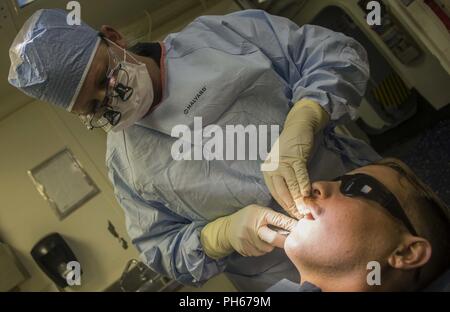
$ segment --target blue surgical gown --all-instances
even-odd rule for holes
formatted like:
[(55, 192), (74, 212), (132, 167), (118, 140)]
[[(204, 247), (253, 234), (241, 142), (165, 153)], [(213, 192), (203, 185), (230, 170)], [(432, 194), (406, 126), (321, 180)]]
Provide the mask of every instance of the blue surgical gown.
[[(315, 100), (331, 115), (331, 122), (323, 134), (317, 136), (314, 151), (308, 166), (312, 181), (331, 178), (379, 159), (378, 155), (367, 145), (358, 140), (338, 136), (333, 130), (333, 126), (346, 119), (353, 117), (364, 93), (369, 74), (367, 56), (363, 47), (351, 38), (318, 26), (306, 25), (299, 27), (285, 18), (270, 15), (261, 10), (247, 10), (224, 16), (205, 16), (198, 18), (180, 32), (168, 36), (163, 43), (164, 87), (162, 101), (151, 114), (124, 131), (108, 134), (107, 147), (107, 166), (117, 199), (125, 212), (128, 232), (142, 259), (150, 268), (185, 284), (199, 285), (225, 269), (246, 290), (264, 290), (283, 278), (297, 281), (298, 275), (281, 249), (264, 256), (245, 258), (236, 253), (224, 259), (214, 260), (206, 255), (200, 242), (200, 232), (207, 223), (221, 216), (229, 215), (250, 204), (257, 204), (281, 210), (271, 196), (264, 182), (260, 167), (262, 160), (174, 160), (171, 153), (172, 146), (178, 139), (170, 135), (174, 126), (184, 125), (192, 129), (194, 117), (203, 117), (203, 127), (214, 124), (224, 129), (226, 125), (283, 125), (292, 104), (303, 98)], [(244, 287), (245, 283), (254, 283), (251, 287)]]

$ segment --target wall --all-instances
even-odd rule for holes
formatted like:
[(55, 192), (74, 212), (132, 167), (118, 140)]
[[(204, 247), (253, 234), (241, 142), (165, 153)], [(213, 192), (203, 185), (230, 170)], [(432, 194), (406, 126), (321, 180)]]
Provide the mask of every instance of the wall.
[[(58, 232), (64, 236), (80, 261), (84, 272), (81, 287), (74, 290), (93, 291), (100, 291), (117, 279), (128, 260), (138, 256), (129, 239), (130, 249), (123, 250), (117, 240), (107, 231), (108, 219), (112, 222), (120, 234), (126, 237), (123, 214), (113, 197), (112, 189), (105, 175), (105, 169), (102, 163), (105, 151), (104, 133), (90, 133), (68, 115), (59, 115), (47, 105), (40, 103), (34, 103), (24, 107), (0, 123), (0, 140), (3, 151), (0, 156), (0, 187), (2, 195), (2, 203), (0, 207), (0, 237), (11, 246), (31, 276), (21, 287), (22, 290), (38, 291), (51, 288), (51, 283), (39, 269), (30, 256), (30, 251), (35, 243), (44, 236), (53, 232)], [(66, 147), (70, 149), (100, 189), (101, 193), (89, 201), (61, 222), (35, 189), (28, 176), (27, 171)]]

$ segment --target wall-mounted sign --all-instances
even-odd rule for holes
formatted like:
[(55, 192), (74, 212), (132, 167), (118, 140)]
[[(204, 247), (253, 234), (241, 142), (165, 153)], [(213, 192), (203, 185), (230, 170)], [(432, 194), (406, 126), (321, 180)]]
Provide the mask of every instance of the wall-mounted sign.
[(51, 157), (28, 172), (35, 186), (38, 191), (56, 212), (60, 220), (64, 219), (71, 213), (99, 193), (99, 189), (85, 171), (69, 149), (65, 149)]

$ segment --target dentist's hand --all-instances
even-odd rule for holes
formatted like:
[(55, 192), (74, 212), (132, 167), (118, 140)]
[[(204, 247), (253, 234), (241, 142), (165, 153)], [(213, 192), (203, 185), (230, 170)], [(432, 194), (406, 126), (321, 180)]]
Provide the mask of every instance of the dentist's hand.
[[(310, 196), (311, 190), (311, 186), (307, 166), (313, 147), (315, 134), (322, 130), (329, 121), (329, 115), (320, 105), (313, 101), (308, 99), (303, 99), (294, 105), (287, 117), (283, 130), (277, 142), (276, 142), (262, 168), (264, 177), (266, 184), (275, 200), (293, 217), (300, 219), (301, 216), (297, 208), (301, 205), (303, 197)], [(267, 169), (274, 165), (277, 166), (277, 169)]]
[(235, 251), (244, 256), (261, 256), (272, 251), (276, 247), (283, 248), (285, 239), (284, 236), (269, 228), (268, 225), (272, 225), (279, 228), (291, 231), (297, 223), (297, 221), (280, 213), (276, 212), (271, 209), (255, 205), (250, 205), (229, 216), (220, 218), (206, 225), (201, 232), (201, 242), (205, 252), (208, 256), (214, 259), (220, 259), (230, 254)]

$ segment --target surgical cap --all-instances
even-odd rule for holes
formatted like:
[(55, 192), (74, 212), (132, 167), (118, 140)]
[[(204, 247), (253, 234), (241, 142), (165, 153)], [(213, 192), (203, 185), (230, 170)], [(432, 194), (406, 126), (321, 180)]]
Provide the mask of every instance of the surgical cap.
[(11, 61), (11, 65), (8, 80), (11, 84), (29, 96), (42, 100), (71, 111), (79, 93), (98, 47), (100, 40), (99, 33), (85, 23), (78, 25), (69, 25), (67, 21), (67, 11), (52, 9), (46, 9), (35, 12), (26, 22), (17, 35), (9, 51)]

